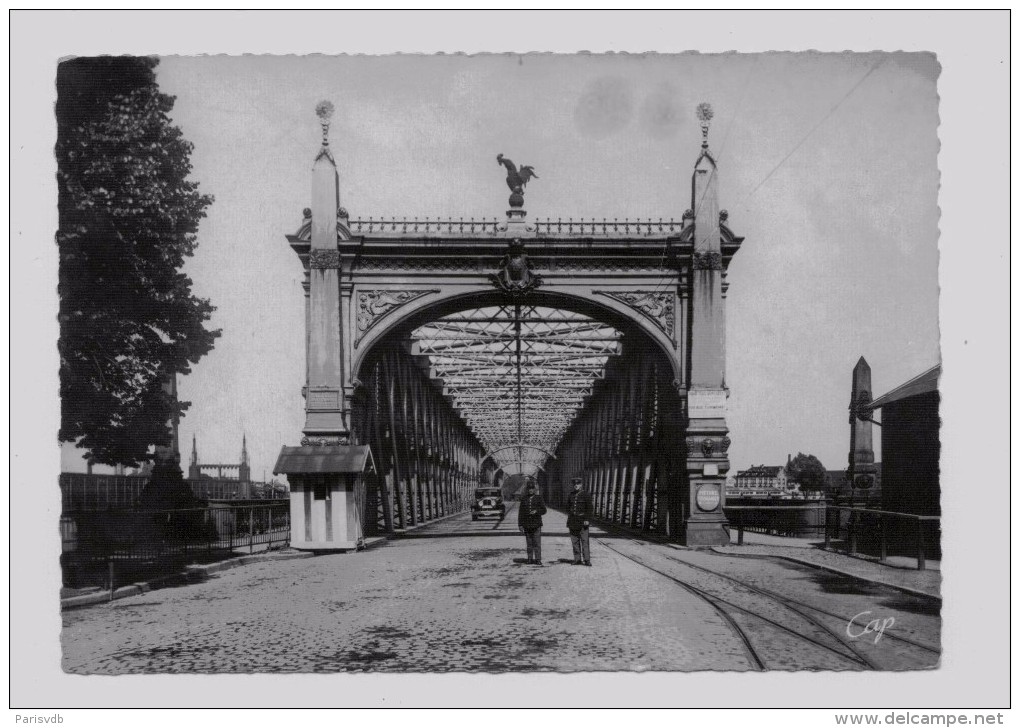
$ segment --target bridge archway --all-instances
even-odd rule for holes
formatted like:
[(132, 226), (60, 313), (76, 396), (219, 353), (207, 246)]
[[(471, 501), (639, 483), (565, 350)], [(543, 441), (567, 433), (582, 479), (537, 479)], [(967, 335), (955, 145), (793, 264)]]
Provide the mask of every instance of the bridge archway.
[[(442, 463), (446, 490), (430, 513), (427, 492), (412, 504), (416, 491), (409, 486), (402, 502), (396, 485), (387, 529), (416, 516), (425, 520), (463, 505), (465, 484), (483, 474), (483, 458), (492, 448), (515, 444), (557, 450), (557, 458), (542, 460), (547, 489), (577, 471), (599, 492), (605, 515), (662, 530), (662, 517), (636, 517), (635, 508), (660, 507), (662, 493), (642, 491), (649, 477), (633, 475), (633, 442), (650, 442), (640, 433), (653, 431), (667, 449), (642, 451), (676, 488), (678, 506), (667, 508), (666, 533), (692, 545), (728, 543), (722, 506), (729, 440), (725, 420), (725, 270), (743, 240), (732, 233), (717, 200), (717, 166), (708, 148), (706, 119), (701, 151), (694, 166), (690, 207), (677, 220), (527, 220), (522, 189), (514, 189), (505, 220), (381, 220), (352, 218), (341, 204), (338, 169), (325, 136), (313, 167), (312, 201), (297, 232), (287, 238), (305, 268), (306, 346), (305, 423), (301, 448), (285, 448), (281, 462), (293, 463), (292, 512), (331, 513), (330, 543), (291, 541), (298, 548), (349, 548), (361, 542), (365, 527), (358, 515), (367, 496), (354, 488), (345, 470), (323, 471), (314, 493), (341, 499), (340, 509), (309, 510), (307, 472), (367, 464), (385, 401), (391, 442), (413, 439), (416, 454), (431, 453), (429, 462), (409, 461), (403, 466), (416, 477), (427, 479), (428, 468)], [(597, 415), (560, 417), (554, 438), (519, 437), (515, 442), (478, 429), (477, 417), (460, 418), (453, 410), (471, 411), (462, 392), (444, 392), (420, 365), (423, 353), (406, 344), (432, 323), (466, 310), (482, 311), (489, 307), (502, 312), (513, 306), (519, 327), (522, 309), (565, 311), (615, 329), (642, 364), (629, 368), (606, 362), (606, 373), (575, 408)], [(445, 427), (444, 451), (423, 449), (420, 429)], [(582, 447), (586, 431), (614, 455), (607, 466), (601, 453)], [(652, 387), (640, 385), (638, 371), (655, 379)]]
[[(370, 445), (379, 473), (368, 484), (365, 531), (372, 534), (413, 526), (465, 506), (477, 485), (493, 481), (496, 473), (534, 475), (552, 504), (563, 503), (572, 476), (582, 477), (595, 495), (600, 517), (676, 536), (677, 517), (668, 515), (687, 484), (683, 467), (676, 467), (676, 442), (680, 435), (681, 402), (667, 350), (632, 321), (580, 301), (550, 294), (514, 304), (488, 293), (420, 309), (389, 328), (362, 357), (352, 410), (351, 431), (356, 442)], [(600, 313), (622, 330), (578, 312)]]
[[(637, 293), (662, 306), (658, 319), (607, 295), (608, 283), (583, 286), (552, 286), (531, 292), (517, 303), (530, 308), (548, 308), (572, 312), (595, 320), (632, 335), (643, 334), (660, 348), (671, 363), (675, 380), (679, 383), (685, 379), (684, 364), (685, 341), (676, 314), (677, 305), (675, 287), (658, 281), (654, 290)], [(351, 371), (359, 372), (366, 355), (376, 343), (390, 336), (408, 336), (414, 329), (444, 316), (468, 310), (513, 305), (513, 300), (488, 285), (468, 291), (452, 289), (434, 289), (428, 292), (411, 289), (409, 294), (422, 293), (401, 306), (395, 306), (382, 313), (381, 319), (372, 320), (367, 333), (360, 337), (352, 331), (352, 339), (356, 341), (351, 354)], [(358, 301), (360, 292), (367, 299), (382, 296), (378, 288), (369, 293), (356, 289), (351, 298)], [(392, 289), (408, 295), (407, 282), (395, 281)], [(355, 327), (367, 325), (356, 322)]]

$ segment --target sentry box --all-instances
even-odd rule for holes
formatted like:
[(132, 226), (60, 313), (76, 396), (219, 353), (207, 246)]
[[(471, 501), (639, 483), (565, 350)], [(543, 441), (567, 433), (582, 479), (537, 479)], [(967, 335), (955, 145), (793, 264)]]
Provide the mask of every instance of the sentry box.
[(376, 472), (370, 449), (367, 445), (316, 445), (312, 446), (284, 446), (273, 470), (274, 474), (286, 474), (290, 485), (291, 548), (318, 551), (347, 551), (362, 548), (364, 543), (365, 474)]

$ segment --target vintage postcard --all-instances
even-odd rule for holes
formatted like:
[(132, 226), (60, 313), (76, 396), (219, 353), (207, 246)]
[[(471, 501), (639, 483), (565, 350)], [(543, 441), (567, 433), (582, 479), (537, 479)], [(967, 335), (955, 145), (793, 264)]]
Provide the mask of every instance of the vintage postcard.
[(936, 673), (943, 669), (943, 564), (961, 544), (944, 540), (958, 514), (947, 506), (944, 305), (940, 283), (940, 80), (947, 67), (934, 50), (403, 54), (68, 54), (52, 65), (56, 339), (59, 373), (59, 509), (44, 526), (59, 533), (59, 668), (66, 676), (209, 675), (435, 675), (717, 674)]

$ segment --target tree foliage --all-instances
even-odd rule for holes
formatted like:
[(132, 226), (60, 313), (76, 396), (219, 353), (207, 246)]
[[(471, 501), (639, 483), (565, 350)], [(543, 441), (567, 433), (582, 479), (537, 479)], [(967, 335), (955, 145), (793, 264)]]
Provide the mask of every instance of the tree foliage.
[(799, 453), (790, 462), (787, 467), (788, 478), (798, 483), (802, 491), (824, 491), (827, 480), (827, 473), (822, 463), (814, 455)]
[(175, 99), (159, 91), (154, 74), (157, 61), (144, 57), (77, 58), (59, 64), (57, 76), (57, 143), (59, 228), (56, 237), (59, 255), (61, 440), (78, 444), (95, 463), (136, 465), (150, 457), (150, 446), (169, 444), (168, 421), (188, 408), (161, 386), (170, 375), (189, 373), (190, 366), (211, 350), (220, 332), (205, 327), (215, 307), (192, 294), (192, 280), (181, 272), (185, 257), (194, 254), (198, 226), (212, 200), (188, 179), (192, 146), (168, 117)]

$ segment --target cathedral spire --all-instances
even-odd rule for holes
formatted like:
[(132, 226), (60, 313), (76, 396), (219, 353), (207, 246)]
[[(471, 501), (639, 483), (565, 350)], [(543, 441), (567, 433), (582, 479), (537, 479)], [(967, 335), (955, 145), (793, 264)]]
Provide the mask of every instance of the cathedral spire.
[(202, 477), (197, 450), (197, 441), (196, 434), (193, 432), (192, 449), (188, 472), (188, 479), (199, 479)]
[(251, 478), (249, 459), (246, 441), (246, 433), (244, 433), (242, 437), (242, 442), (241, 461), (238, 467), (238, 480), (245, 483), (250, 482)]

